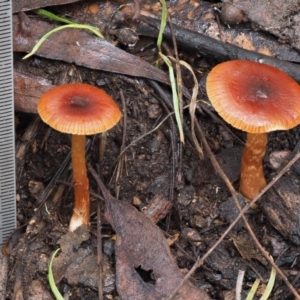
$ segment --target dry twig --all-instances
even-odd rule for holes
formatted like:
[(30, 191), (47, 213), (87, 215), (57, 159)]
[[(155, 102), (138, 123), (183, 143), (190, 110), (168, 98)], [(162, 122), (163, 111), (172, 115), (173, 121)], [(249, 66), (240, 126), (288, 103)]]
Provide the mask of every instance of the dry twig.
[(235, 219), (219, 239), (207, 252), (202, 258), (198, 257), (197, 261), (187, 274), (184, 279), (179, 285), (175, 291), (171, 294), (167, 300), (171, 300), (175, 296), (177, 291), (184, 282), (193, 274), (196, 269), (202, 265), (205, 260), (216, 248), (231, 230), (241, 217), (242, 218), (248, 231), (256, 245), (268, 261), (274, 268), (280, 276), (297, 299), (300, 299), (300, 296), (290, 283), (286, 276), (284, 274), (269, 256), (268, 252), (263, 248), (257, 239), (245, 217), (244, 214), (255, 202), (259, 200), (264, 193), (268, 190), (281, 178), (283, 174), (287, 172), (292, 165), (300, 158), (300, 151), (295, 156), (281, 171), (260, 193), (258, 196), (249, 203), (242, 209), (239, 204), (237, 197), (237, 193), (230, 182), (214, 156), (207, 142), (203, 132), (199, 124), (196, 122), (196, 127), (201, 137), (202, 142), (205, 148), (208, 153), (212, 163), (215, 169), (223, 179), (229, 189), (236, 204), (240, 212), (236, 219)]

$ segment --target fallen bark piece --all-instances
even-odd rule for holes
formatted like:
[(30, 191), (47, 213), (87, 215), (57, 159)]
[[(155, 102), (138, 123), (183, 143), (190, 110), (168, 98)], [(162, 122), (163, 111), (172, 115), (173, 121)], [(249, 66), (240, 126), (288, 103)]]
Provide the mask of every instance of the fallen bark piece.
[(299, 218), (300, 212), (300, 201), (299, 178), (292, 172), (288, 175), (284, 175), (266, 194), (260, 204), (260, 206), (271, 225), (277, 230), (286, 238), (290, 239), (294, 244), (300, 245), (300, 222)]
[(12, 1), (12, 5), (13, 13), (15, 13), (21, 11), (26, 11), (48, 6), (61, 5), (76, 2), (81, 1), (79, 0), (14, 0)]
[(156, 224), (166, 216), (170, 211), (173, 205), (172, 202), (167, 199), (164, 195), (160, 194), (156, 194), (150, 201), (143, 211), (144, 214), (155, 224)]
[(49, 80), (39, 77), (35, 77), (31, 75), (19, 73), (18, 71), (14, 71), (14, 98), (15, 110), (28, 113), (37, 113), (37, 103), (40, 97), (49, 90), (54, 87)]
[[(299, 61), (300, 55), (287, 44), (281, 43), (272, 37), (270, 35), (258, 30), (251, 30), (250, 23), (246, 24), (232, 25), (230, 28), (221, 22), (217, 22), (217, 17), (221, 17), (218, 12), (214, 9), (214, 5), (207, 1), (177, 1), (172, 5), (170, 5), (171, 20), (175, 24), (194, 31), (205, 34), (210, 37), (221, 41), (225, 43), (229, 43), (240, 47), (244, 49), (279, 58), (285, 60), (294, 61)], [(267, 0), (262, 1), (258, 0), (254, 1), (246, 0), (251, 3), (255, 2), (255, 6), (257, 10), (260, 10), (260, 2), (269, 2), (269, 7), (274, 6)], [(289, 23), (285, 21), (286, 27)], [(181, 3), (179, 6), (177, 2)], [(288, 1), (284, 0), (279, 0), (282, 1)]]
[(257, 24), (259, 28), (272, 34), (280, 38), (281, 41), (290, 43), (293, 47), (299, 50), (300, 48), (300, 35), (299, 37), (300, 26), (299, 22), (300, 18), (300, 12), (299, 8), (300, 2), (299, 0), (289, 1), (291, 0), (279, 0), (275, 1), (263, 0), (233, 0), (233, 4), (237, 7), (243, 10), (249, 19)]
[[(184, 275), (177, 266), (164, 237), (159, 228), (148, 218), (143, 214), (137, 211), (133, 206), (115, 199), (110, 194), (103, 184), (97, 180), (106, 202), (105, 216), (116, 232), (116, 242), (115, 246), (116, 262), (117, 287), (120, 297), (124, 300), (130, 299), (141, 300), (148, 299), (146, 300), (166, 299), (178, 286), (184, 277)], [(178, 290), (176, 296), (172, 299), (207, 300), (211, 299), (207, 293), (197, 288), (188, 281)], [(146, 279), (142, 274), (147, 274)]]
[(27, 152), (28, 154), (28, 149), (32, 144), (37, 134), (40, 122), (40, 119), (37, 115), (36, 118), (35, 116), (27, 127), (21, 138), (17, 140), (16, 145), (16, 172), (17, 186), (20, 186), (21, 179), (24, 171), (24, 167), (26, 164), (26, 159), (25, 159)]
[[(94, 69), (133, 76), (147, 78), (169, 84), (168, 75), (159, 69), (133, 55), (129, 54), (106, 41), (95, 37), (90, 33), (76, 29), (65, 29), (52, 34), (48, 39), (47, 38), (35, 54), (37, 55), (51, 59), (64, 61), (89, 68)], [(17, 16), (13, 16), (13, 23), (14, 33), (13, 38), (13, 50), (17, 52), (30, 52), (38, 40), (45, 34), (55, 27), (47, 22), (31, 19), (27, 25), (27, 29), (25, 33), (20, 29), (20, 20)]]

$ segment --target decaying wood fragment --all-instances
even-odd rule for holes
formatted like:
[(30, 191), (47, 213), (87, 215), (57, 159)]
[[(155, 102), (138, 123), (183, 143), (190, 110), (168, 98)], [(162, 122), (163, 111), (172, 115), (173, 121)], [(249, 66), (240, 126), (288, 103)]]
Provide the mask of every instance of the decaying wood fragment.
[(155, 224), (164, 218), (170, 211), (173, 205), (171, 201), (170, 201), (165, 197), (161, 194), (157, 194), (151, 199), (149, 204), (147, 206), (143, 211), (143, 212), (147, 217), (151, 219), (154, 224)]
[(266, 194), (260, 204), (260, 206), (268, 220), (274, 228), (278, 230), (284, 237), (289, 239), (296, 244), (300, 246), (300, 221), (299, 217), (300, 213), (300, 184), (298, 176), (291, 172), (290, 174), (282, 177)]
[(14, 96), (15, 110), (28, 113), (37, 113), (37, 103), (40, 97), (46, 92), (50, 89), (54, 87), (49, 80), (39, 77), (35, 77), (28, 74), (24, 74), (17, 72), (19, 71), (14, 71)]
[(256, 24), (259, 29), (269, 32), (276, 36), (283, 42), (287, 42), (293, 47), (299, 50), (300, 48), (300, 37), (299, 33), (300, 29), (300, 0), (278, 0), (274, 1), (264, 0), (233, 0), (233, 4), (238, 8), (242, 9), (249, 19)]
[(24, 169), (25, 161), (25, 156), (31, 144), (31, 141), (33, 141), (37, 133), (40, 120), (39, 116), (36, 116), (31, 122), (24, 133), (20, 140), (17, 142), (16, 147), (16, 170), (17, 186), (21, 185), (20, 184), (20, 180), (21, 180)]

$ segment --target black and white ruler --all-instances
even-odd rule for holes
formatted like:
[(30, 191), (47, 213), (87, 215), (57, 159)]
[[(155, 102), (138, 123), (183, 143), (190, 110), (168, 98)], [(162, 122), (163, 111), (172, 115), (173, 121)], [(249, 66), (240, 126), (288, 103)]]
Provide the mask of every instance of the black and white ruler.
[(0, 246), (6, 242), (9, 236), (16, 227), (16, 205), (15, 150), (14, 125), (14, 109), (13, 86), (13, 59), (12, 55), (13, 51), (12, 46), (12, 17), (11, 0), (0, 0)]

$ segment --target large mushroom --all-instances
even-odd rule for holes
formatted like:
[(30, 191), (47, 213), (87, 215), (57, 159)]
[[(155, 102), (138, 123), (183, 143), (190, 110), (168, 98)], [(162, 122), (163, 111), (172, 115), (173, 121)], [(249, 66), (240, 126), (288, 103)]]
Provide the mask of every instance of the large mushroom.
[(240, 181), (240, 192), (249, 199), (254, 199), (261, 190), (266, 186), (266, 182), (263, 170), (262, 160), (265, 154), (267, 141), (267, 132), (278, 130), (288, 130), (300, 123), (300, 88), (297, 82), (280, 70), (272, 66), (250, 61), (238, 60), (221, 63), (213, 68), (207, 78), (206, 89), (207, 87), (207, 94), (212, 105), (218, 113), (223, 119), (234, 127), (247, 132), (247, 139), (242, 158)]
[(40, 99), (38, 103), (38, 113), (43, 121), (53, 128), (61, 132), (72, 134), (72, 146), (71, 150), (73, 174), (75, 201), (75, 206), (69, 227), (69, 231), (73, 231), (83, 224), (89, 224), (90, 207), (89, 192), (89, 184), (87, 174), (85, 155), (85, 147), (86, 135), (91, 135), (107, 131), (115, 125), (119, 120), (121, 116), (121, 112), (112, 98), (104, 91), (88, 84), (77, 83), (58, 86), (45, 93)]

